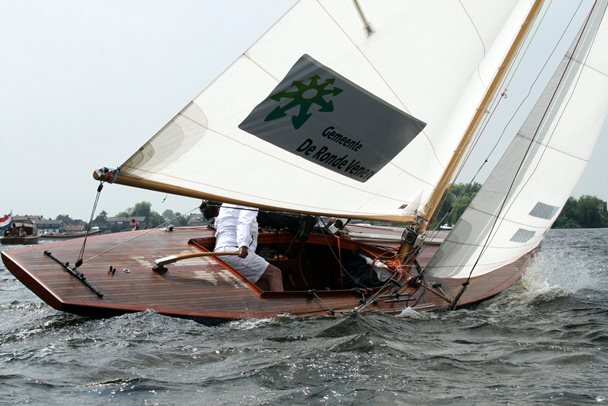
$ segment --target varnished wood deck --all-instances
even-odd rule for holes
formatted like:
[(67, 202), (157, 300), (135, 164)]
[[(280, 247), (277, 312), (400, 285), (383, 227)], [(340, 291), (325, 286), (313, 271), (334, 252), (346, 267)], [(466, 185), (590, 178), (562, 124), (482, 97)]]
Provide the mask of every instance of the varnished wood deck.
[[(152, 271), (155, 259), (172, 255), (198, 252), (212, 241), (212, 231), (204, 228), (176, 228), (171, 232), (160, 230), (144, 230), (88, 237), (83, 265), (77, 268), (94, 287), (104, 294), (101, 298), (43, 252), (49, 251), (63, 262), (76, 263), (83, 239), (63, 241), (2, 252), (2, 258), (8, 269), (25, 285), (47, 303), (58, 310), (89, 316), (108, 316), (151, 309), (162, 314), (203, 319), (231, 319), (274, 316), (280, 314), (306, 315), (310, 316), (347, 313), (359, 305), (362, 299), (371, 295), (371, 291), (356, 290), (324, 291), (261, 292), (256, 286), (213, 257), (191, 259), (166, 266), (169, 272), (159, 273)], [(449, 302), (428, 285), (419, 289), (394, 287), (393, 291), (400, 290), (400, 297), (385, 296), (363, 310), (397, 314), (410, 305), (422, 311), (446, 308)], [(460, 302), (463, 305), (476, 302), (496, 294), (515, 283), (521, 276), (525, 258), (507, 268), (472, 280)], [(458, 292), (463, 281), (455, 279), (437, 279), (448, 296), (453, 296)], [(386, 249), (343, 239), (342, 248), (353, 248), (374, 254)], [(277, 233), (261, 233), (260, 245), (281, 240)], [(424, 265), (436, 250), (431, 246), (423, 251), (419, 261)], [(111, 266), (117, 270), (113, 273), (109, 271)]]

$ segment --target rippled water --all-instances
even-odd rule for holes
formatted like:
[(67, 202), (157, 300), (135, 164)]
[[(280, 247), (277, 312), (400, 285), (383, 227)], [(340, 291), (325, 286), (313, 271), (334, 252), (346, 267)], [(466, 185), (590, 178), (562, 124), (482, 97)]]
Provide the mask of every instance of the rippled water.
[(346, 318), (300, 319), (287, 317), (234, 322), (214, 327), (150, 313), (134, 314), (108, 319), (88, 319), (60, 313), (47, 306), (20, 284), (0, 264), (0, 404), (70, 404), (338, 404), (585, 404), (608, 403), (608, 229), (596, 230), (552, 230), (522, 283), (474, 309), (439, 313), (409, 313), (400, 318), (369, 314)]

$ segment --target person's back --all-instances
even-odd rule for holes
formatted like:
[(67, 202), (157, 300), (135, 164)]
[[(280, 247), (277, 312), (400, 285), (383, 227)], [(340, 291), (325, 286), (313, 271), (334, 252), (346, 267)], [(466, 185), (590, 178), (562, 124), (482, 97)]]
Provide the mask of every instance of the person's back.
[(218, 216), (216, 217), (214, 225), (216, 229), (216, 252), (220, 248), (225, 248), (228, 250), (231, 248), (239, 248), (243, 246), (247, 247), (249, 251), (255, 252), (257, 246), (258, 224), (256, 219), (258, 210), (244, 206), (232, 205), (225, 204), (221, 206)]
[(282, 275), (280, 269), (270, 264), (263, 258), (256, 254), (258, 231), (257, 215), (258, 210), (250, 207), (228, 204), (222, 204), (214, 223), (216, 230), (216, 242), (214, 252), (239, 252), (238, 256), (220, 256), (219, 258), (239, 272), (244, 276), (264, 289), (279, 291), (283, 291)]

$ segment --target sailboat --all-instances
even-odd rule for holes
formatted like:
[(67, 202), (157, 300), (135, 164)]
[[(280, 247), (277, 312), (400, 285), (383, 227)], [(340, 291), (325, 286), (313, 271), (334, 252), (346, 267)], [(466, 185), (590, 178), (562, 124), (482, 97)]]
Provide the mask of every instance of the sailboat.
[[(258, 252), (282, 270), (285, 292), (263, 291), (213, 253), (215, 238), (212, 228), (182, 227), (132, 231), (61, 242), (1, 252), (6, 267), (31, 290), (55, 309), (87, 316), (107, 316), (150, 309), (162, 314), (210, 321), (279, 316), (338, 316), (367, 311), (397, 316), (407, 310), (441, 310), (473, 305), (495, 295), (517, 283), (572, 191), (591, 154), (608, 110), (608, 22), (603, 18), (608, 1), (582, 1), (573, 8), (569, 29), (576, 23), (572, 44), (558, 48), (562, 32), (547, 47), (561, 53), (551, 75), (546, 73), (550, 64), (540, 64), (535, 75), (547, 74), (545, 89), (517, 126), (506, 124), (501, 131), (488, 130), (506, 105), (521, 109), (532, 96), (511, 91), (508, 84), (524, 72), (518, 66), (555, 3), (542, 1), (502, 0), (498, 2), (424, 1), (397, 2), (300, 0), (215, 80), (117, 169), (98, 169), (93, 174), (101, 185), (113, 183), (202, 199), (208, 205), (218, 202), (252, 207), (282, 220), (261, 225)], [(439, 243), (433, 240), (432, 225), (447, 189), (477, 146), (486, 138), (511, 141), (462, 217)]]
[(0, 217), (0, 245), (26, 245), (37, 244), (39, 239), (38, 229), (34, 221), (27, 217), (17, 219), (13, 218), (12, 211), (7, 215)]

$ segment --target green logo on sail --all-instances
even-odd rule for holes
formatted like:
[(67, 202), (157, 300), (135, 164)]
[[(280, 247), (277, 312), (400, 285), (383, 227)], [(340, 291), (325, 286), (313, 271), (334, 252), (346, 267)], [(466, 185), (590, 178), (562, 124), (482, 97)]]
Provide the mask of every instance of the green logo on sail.
[[(384, 167), (419, 134), (426, 124), (385, 102), (360, 86), (305, 54), (301, 56), (272, 90), (260, 97), (261, 101), (241, 122), (238, 128), (288, 153), (358, 182), (366, 182)], [(283, 155), (281, 151), (273, 149), (272, 154), (276, 159), (287, 160), (292, 157)], [(303, 162), (294, 159), (294, 164), (298, 166)], [(334, 105), (334, 98), (339, 95), (338, 103)]]
[(325, 96), (333, 97), (341, 93), (342, 89), (332, 86), (336, 79), (332, 78), (319, 83), (320, 76), (315, 75), (310, 78), (308, 85), (301, 81), (296, 80), (292, 82), (292, 88), (272, 95), (269, 98), (278, 102), (282, 99), (292, 99), (286, 105), (277, 107), (270, 112), (263, 120), (267, 122), (287, 116), (287, 111), (299, 106), (299, 110), (296, 115), (293, 115), (291, 120), (295, 129), (299, 129), (312, 115), (308, 110), (315, 104), (319, 106), (319, 112), (332, 112), (334, 109), (332, 101), (325, 100)]

